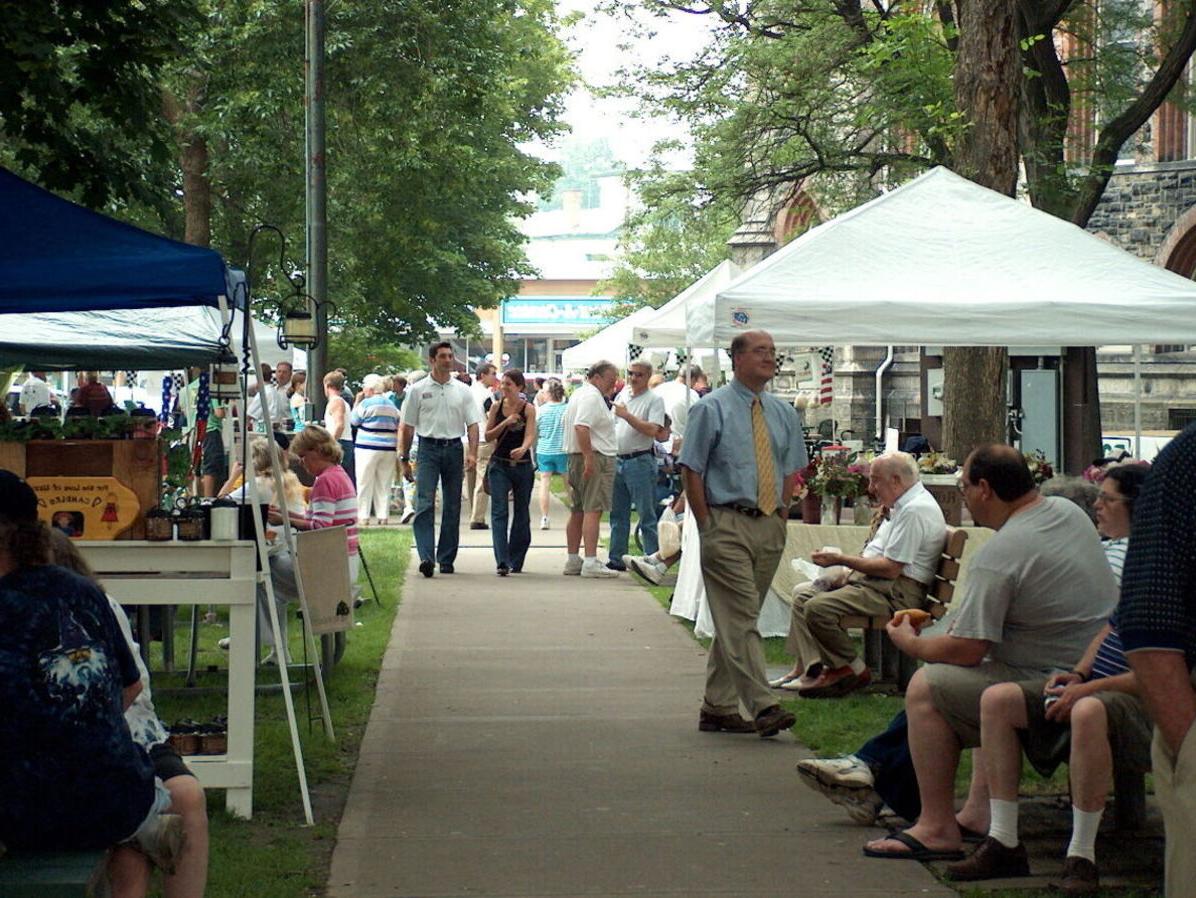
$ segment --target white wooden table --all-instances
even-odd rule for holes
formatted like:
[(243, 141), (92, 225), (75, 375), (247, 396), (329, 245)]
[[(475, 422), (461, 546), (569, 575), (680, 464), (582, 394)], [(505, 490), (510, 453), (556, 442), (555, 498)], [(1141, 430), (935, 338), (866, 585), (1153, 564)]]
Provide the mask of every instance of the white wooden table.
[(230, 635), (228, 705), (228, 749), (225, 755), (191, 755), (183, 758), (205, 788), (224, 788), (229, 812), (248, 819), (252, 811), (255, 680), (256, 548), (252, 541), (163, 542), (122, 540), (114, 541), (79, 541), (75, 543), (102, 581), (107, 591), (121, 604), (142, 605), (213, 604), (229, 606)]

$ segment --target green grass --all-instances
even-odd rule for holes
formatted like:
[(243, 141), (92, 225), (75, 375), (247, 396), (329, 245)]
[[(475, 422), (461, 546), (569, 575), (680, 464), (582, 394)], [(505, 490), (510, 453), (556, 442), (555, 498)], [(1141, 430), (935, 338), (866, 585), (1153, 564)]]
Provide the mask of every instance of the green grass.
[[(321, 893), (326, 884), (335, 835), (372, 705), (383, 653), (388, 643), (412, 541), (410, 530), (375, 530), (362, 532), (360, 539), (383, 604), (379, 608), (366, 585), (366, 604), (354, 612), (363, 625), (350, 631), (343, 660), (331, 671), (327, 692), (337, 738), (335, 745), (326, 738), (318, 718), (319, 706), (313, 683), (310, 689), (310, 706), (299, 689), (294, 696), (316, 825), (304, 827), (303, 810), (281, 692), (259, 693), (256, 700), (254, 818), (246, 822), (224, 812), (224, 790), (209, 790), (208, 803), (211, 827), (211, 857), (208, 895), (221, 897), (296, 898)], [(169, 723), (182, 717), (203, 720), (226, 711), (224, 695), (197, 695), (167, 688), (182, 685), (182, 674), (154, 674), (155, 703), (163, 720)], [(201, 675), (201, 686), (226, 684), (225, 654), (214, 645), (228, 630), (223, 620), (200, 627), (200, 671), (210, 664), (219, 668)], [(176, 639), (178, 655), (186, 657), (190, 609), (181, 609)], [(289, 626), (291, 651), (301, 660), (300, 625), (292, 613)], [(277, 673), (270, 667), (259, 668), (258, 683), (278, 683)], [(308, 724), (308, 709), (318, 719)], [(292, 679), (301, 675), (292, 667)]]

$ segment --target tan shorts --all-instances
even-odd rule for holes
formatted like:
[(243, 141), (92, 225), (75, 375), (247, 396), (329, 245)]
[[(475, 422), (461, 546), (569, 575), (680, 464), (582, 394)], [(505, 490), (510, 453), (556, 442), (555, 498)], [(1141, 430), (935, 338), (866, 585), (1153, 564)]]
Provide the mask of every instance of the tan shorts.
[(571, 509), (573, 513), (607, 511), (611, 510), (615, 469), (615, 458), (595, 452), (593, 456), (593, 472), (588, 479), (583, 478), (584, 458), (581, 453), (569, 453), (568, 458), (568, 481), (571, 497)]
[(964, 748), (980, 747), (980, 698), (985, 689), (998, 683), (1024, 680), (1033, 672), (992, 661), (984, 661), (979, 666), (967, 667), (944, 663), (932, 663), (924, 665), (923, 670), (929, 686), (934, 705), (961, 741)]

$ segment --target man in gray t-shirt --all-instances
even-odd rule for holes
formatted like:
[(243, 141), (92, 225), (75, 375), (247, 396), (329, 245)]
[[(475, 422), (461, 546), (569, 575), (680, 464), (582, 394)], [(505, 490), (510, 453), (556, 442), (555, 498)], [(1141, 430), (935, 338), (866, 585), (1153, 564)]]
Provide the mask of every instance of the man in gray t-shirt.
[(922, 815), (911, 829), (865, 845), (865, 854), (877, 857), (917, 856), (926, 859), (961, 859), (961, 835), (954, 806), (954, 779), (962, 747), (979, 747), (979, 695), (992, 683), (1045, 675), (1073, 664), (1112, 612), (1118, 591), (1091, 520), (1070, 501), (1040, 497), (1022, 455), (1011, 447), (993, 444), (976, 448), (966, 462), (959, 486), (976, 523), (998, 531), (969, 563), (966, 587), (944, 635), (920, 637), (907, 620), (887, 627), (891, 640), (901, 651), (927, 662), (912, 679), (906, 697), (910, 746), (921, 795)]

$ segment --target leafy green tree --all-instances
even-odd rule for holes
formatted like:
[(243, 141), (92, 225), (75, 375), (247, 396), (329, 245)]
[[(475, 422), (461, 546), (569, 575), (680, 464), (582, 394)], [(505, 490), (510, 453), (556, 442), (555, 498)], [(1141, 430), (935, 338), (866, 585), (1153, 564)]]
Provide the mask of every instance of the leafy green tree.
[(199, 24), (193, 0), (116, 0), (109, 2), (18, 0), (4, 4), (0, 20), (0, 158), (50, 189), (75, 194), (95, 208), (114, 200), (130, 199), (161, 204), (163, 182), (169, 182), (169, 136), (160, 118), (157, 78), (164, 66), (183, 51), (185, 34)]
[(387, 373), (410, 371), (425, 365), (418, 352), (394, 344), (363, 328), (341, 328), (330, 335), (329, 357), (334, 360), (335, 366), (345, 368), (356, 381), (370, 372)]

